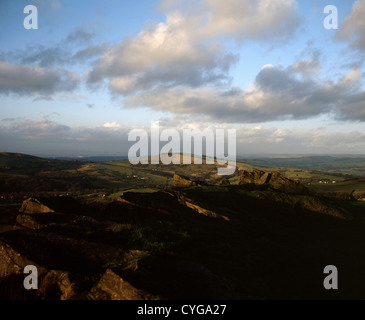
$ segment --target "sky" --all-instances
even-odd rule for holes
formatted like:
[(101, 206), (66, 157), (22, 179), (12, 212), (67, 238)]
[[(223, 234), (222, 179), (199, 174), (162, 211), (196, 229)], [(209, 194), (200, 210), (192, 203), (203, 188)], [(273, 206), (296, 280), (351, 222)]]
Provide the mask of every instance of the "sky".
[[(83, 1), (61, 0), (0, 0), (0, 152), (15, 152), (43, 156), (95, 156), (126, 155), (131, 144), (128, 140), (128, 133), (135, 128), (150, 128), (152, 121), (160, 121), (161, 128), (237, 129), (237, 154), (241, 156), (253, 154), (348, 154), (365, 155), (365, 72), (365, 0), (174, 0), (146, 1), (93, 0)], [(29, 14), (23, 12), (27, 4), (36, 6), (38, 13), (38, 29), (26, 29), (23, 22)], [(323, 22), (329, 14), (323, 11), (327, 5), (336, 6), (338, 15), (338, 29), (326, 29)]]

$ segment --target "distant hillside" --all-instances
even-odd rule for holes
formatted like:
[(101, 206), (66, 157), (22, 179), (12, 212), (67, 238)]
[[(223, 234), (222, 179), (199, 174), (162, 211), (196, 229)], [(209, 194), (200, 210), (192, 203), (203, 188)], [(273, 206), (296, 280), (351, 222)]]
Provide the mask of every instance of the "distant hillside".
[(294, 168), (308, 170), (313, 170), (329, 172), (333, 172), (352, 175), (356, 175), (365, 176), (365, 157), (345, 157), (323, 156), (311, 156), (309, 157), (285, 158), (266, 158), (244, 159), (240, 159), (240, 161), (250, 164), (254, 166), (263, 167), (279, 167)]
[(59, 160), (74, 161), (93, 162), (102, 162), (119, 161), (123, 161), (128, 159), (128, 157), (126, 156), (92, 156), (90, 157), (62, 157), (50, 158), (52, 159)]
[(28, 155), (16, 153), (12, 153), (0, 152), (0, 168), (3, 169), (25, 168), (29, 167), (33, 167), (41, 165), (53, 164), (56, 162), (51, 160), (50, 160)]
[[(95, 190), (114, 188), (116, 193), (121, 188), (172, 186), (174, 173), (196, 181), (203, 181), (209, 184), (219, 184), (224, 178), (229, 180), (230, 184), (238, 184), (241, 170), (251, 171), (258, 168), (268, 172), (278, 172), (290, 179), (300, 182), (317, 192), (343, 192), (350, 193), (354, 190), (355, 196), (362, 196), (365, 192), (365, 185), (355, 175), (343, 174), (354, 169), (343, 169), (347, 166), (355, 165), (360, 166), (356, 169), (359, 176), (365, 169), (361, 162), (365, 159), (357, 158), (315, 157), (282, 159), (248, 159), (244, 162), (237, 162), (237, 171), (230, 176), (218, 176), (217, 171), (217, 164), (211, 165), (204, 164), (198, 165), (193, 164), (189, 165), (178, 164), (174, 165), (165, 165), (161, 164), (155, 165), (131, 165), (128, 160), (116, 160), (120, 157), (94, 157), (82, 158), (83, 161), (72, 159), (68, 160), (54, 159), (46, 159), (28, 155), (12, 153), (0, 153), (0, 192), (12, 193), (17, 192), (79, 192), (83, 193)], [(294, 167), (302, 167), (308, 169), (298, 169)], [(342, 169), (331, 169), (337, 166)]]

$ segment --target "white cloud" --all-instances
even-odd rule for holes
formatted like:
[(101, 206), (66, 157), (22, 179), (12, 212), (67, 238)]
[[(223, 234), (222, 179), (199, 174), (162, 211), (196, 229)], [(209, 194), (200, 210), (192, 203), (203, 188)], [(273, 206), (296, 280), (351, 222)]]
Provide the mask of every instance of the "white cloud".
[(365, 12), (365, 0), (357, 0), (353, 5), (351, 13), (345, 17), (345, 19), (342, 25), (337, 34), (339, 38), (350, 43), (352, 47), (362, 50), (365, 50), (365, 18), (364, 20)]
[(297, 5), (295, 0), (227, 0), (223, 1), (217, 0), (205, 0), (204, 3), (208, 9), (207, 22), (204, 28), (204, 32), (211, 36), (219, 34), (226, 35), (241, 40), (263, 38), (273, 40), (277, 40), (284, 37), (285, 38), (293, 34), (299, 24), (300, 19), (297, 14)]
[(226, 84), (230, 82), (229, 70), (238, 60), (239, 56), (228, 52), (224, 46), (219, 45), (222, 36), (237, 40), (248, 39), (264, 39), (270, 42), (287, 37), (296, 30), (299, 20), (297, 16), (296, 0), (230, 0), (226, 1), (210, 0), (181, 2), (168, 0), (162, 2), (162, 7), (167, 11), (166, 22), (156, 23), (151, 25), (143, 30), (134, 38), (127, 39), (104, 53), (95, 66), (88, 74), (88, 83), (92, 86), (105, 80), (108, 81), (111, 92), (126, 95), (151, 90), (159, 86), (175, 87), (179, 86), (196, 87)]
[(104, 128), (109, 128), (116, 129), (116, 128), (118, 129), (122, 127), (120, 124), (114, 121), (115, 122), (108, 122), (103, 125)]
[(198, 36), (199, 21), (193, 18), (187, 18), (178, 13), (172, 13), (167, 16), (167, 23), (159, 23), (142, 30), (137, 37), (125, 40), (105, 53), (88, 75), (88, 84), (94, 84), (109, 78), (109, 86), (112, 92), (124, 94), (132, 93), (139, 90), (148, 90), (158, 85), (165, 85), (174, 86), (178, 85), (197, 86), (220, 83), (229, 81), (228, 72), (231, 66), (237, 62), (239, 56), (227, 53), (223, 47), (215, 43), (203, 39)]

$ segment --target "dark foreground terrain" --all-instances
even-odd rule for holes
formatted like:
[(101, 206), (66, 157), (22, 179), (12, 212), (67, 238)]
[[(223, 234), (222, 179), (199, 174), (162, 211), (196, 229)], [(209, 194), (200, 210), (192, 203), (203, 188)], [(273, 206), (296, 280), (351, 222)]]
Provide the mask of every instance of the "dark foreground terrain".
[[(352, 197), (330, 197), (316, 193), (278, 173), (269, 173), (261, 171), (241, 171), (240, 177), (231, 177), (232, 185), (227, 178), (214, 185), (195, 182), (176, 175), (171, 180), (175, 186), (151, 186), (108, 192), (81, 193), (82, 185), (75, 184), (80, 167), (78, 163), (46, 162), (47, 180), (53, 186), (57, 186), (52, 177), (62, 171), (64, 181), (80, 189), (76, 192), (29, 192), (29, 185), (36, 182), (29, 179), (23, 187), (22, 182), (27, 173), (32, 177), (38, 172), (38, 179), (45, 179), (35, 164), (22, 167), (23, 161), (16, 167), (4, 166), (4, 175), (13, 187), (7, 194), (4, 183), (0, 204), (0, 299), (245, 299), (365, 299), (365, 202), (356, 200)], [(39, 290), (25, 290), (23, 269), (27, 264), (38, 267)], [(327, 264), (338, 267), (339, 290), (324, 290), (323, 282), (327, 275), (322, 272)]]
[[(271, 190), (249, 190), (244, 186), (217, 186), (173, 188), (153, 193), (126, 193), (116, 201), (104, 200), (88, 202), (88, 199), (63, 197), (27, 201), (28, 213), (19, 212), (19, 204), (3, 203), (0, 207), (0, 299), (235, 299), (270, 299), (365, 298), (365, 227), (362, 207), (343, 202), (339, 203), (309, 195), (291, 195)], [(38, 266), (40, 290), (28, 292), (23, 287), (23, 268), (30, 264)], [(339, 271), (339, 291), (326, 291), (323, 286), (324, 275), (323, 270), (326, 265), (336, 265)], [(51, 208), (55, 212), (35, 213), (40, 202), (43, 208)]]

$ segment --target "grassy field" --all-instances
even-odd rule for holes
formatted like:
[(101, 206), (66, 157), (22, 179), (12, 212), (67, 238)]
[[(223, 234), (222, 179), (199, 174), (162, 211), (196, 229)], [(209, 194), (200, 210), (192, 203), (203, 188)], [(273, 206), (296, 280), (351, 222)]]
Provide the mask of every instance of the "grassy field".
[(317, 183), (310, 186), (311, 189), (318, 192), (336, 192), (351, 193), (354, 189), (354, 195), (360, 195), (364, 194), (365, 196), (365, 178), (357, 178), (359, 179), (354, 179), (342, 181), (335, 184), (330, 183), (328, 184), (321, 184)]

